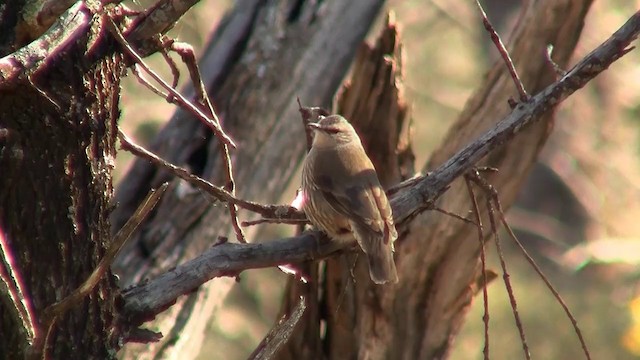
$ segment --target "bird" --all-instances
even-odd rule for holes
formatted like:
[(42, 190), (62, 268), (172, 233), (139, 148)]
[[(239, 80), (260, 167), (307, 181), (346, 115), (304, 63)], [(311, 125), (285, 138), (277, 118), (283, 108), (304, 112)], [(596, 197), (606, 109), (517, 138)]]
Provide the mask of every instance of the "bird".
[(314, 134), (311, 148), (305, 158), (302, 173), (302, 190), (304, 198), (303, 210), (311, 223), (324, 232), (334, 241), (351, 242), (355, 239), (367, 257), (370, 277), (375, 284), (398, 283), (398, 277), (393, 255), (394, 243), (398, 235), (394, 224), (392, 210), (384, 190), (380, 184), (374, 165), (366, 153), (359, 137), (352, 125), (341, 115), (319, 116), (317, 121), (306, 124)]

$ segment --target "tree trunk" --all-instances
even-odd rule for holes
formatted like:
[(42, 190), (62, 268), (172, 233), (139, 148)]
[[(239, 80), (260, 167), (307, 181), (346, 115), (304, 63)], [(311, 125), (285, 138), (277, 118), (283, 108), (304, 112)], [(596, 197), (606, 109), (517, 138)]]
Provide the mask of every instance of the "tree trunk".
[[(51, 53), (40, 62), (34, 62), (46, 46), (52, 46), (60, 38), (52, 37), (38, 49), (31, 48), (30, 57), (20, 57), (25, 75), (14, 81), (4, 81), (0, 87), (0, 170), (0, 236), (4, 235), (6, 241), (5, 256), (13, 257), (15, 277), (21, 279), (27, 300), (33, 311), (37, 339), (47, 337), (43, 357), (61, 358), (70, 354), (81, 354), (88, 359), (103, 359), (113, 357), (118, 346), (119, 333), (114, 330), (118, 316), (116, 300), (119, 293), (113, 276), (109, 273), (87, 297), (56, 319), (50, 329), (44, 328), (45, 308), (69, 295), (87, 279), (103, 255), (110, 241), (109, 218), (113, 190), (111, 173), (115, 156), (116, 123), (119, 113), (119, 87), (124, 65), (119, 54), (96, 59), (86, 55), (90, 50), (90, 40), (98, 38), (98, 28), (89, 26), (92, 20), (96, 25), (102, 19), (92, 18), (88, 8), (76, 5), (71, 9), (85, 31), (59, 57)], [(4, 358), (15, 359), (25, 358), (27, 350), (23, 332), (17, 331), (21, 326), (11, 315), (10, 305), (3, 301), (0, 306), (0, 351)], [(18, 32), (3, 35), (0, 58), (25, 45), (29, 38), (18, 25)], [(91, 49), (92, 54), (113, 53), (114, 43), (104, 40)], [(15, 26), (10, 13), (5, 11), (2, 18)]]

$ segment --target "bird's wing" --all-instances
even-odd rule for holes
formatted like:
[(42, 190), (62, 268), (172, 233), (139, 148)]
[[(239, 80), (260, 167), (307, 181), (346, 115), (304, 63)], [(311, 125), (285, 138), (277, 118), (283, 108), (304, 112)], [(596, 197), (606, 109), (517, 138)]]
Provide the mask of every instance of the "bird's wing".
[[(379, 183), (375, 170), (369, 159), (364, 156), (367, 161), (355, 158), (362, 157), (359, 153), (365, 151), (360, 147), (355, 146), (341, 152), (327, 151), (323, 153), (323, 161), (316, 162), (314, 169), (314, 185), (322, 194), (335, 211), (343, 215), (357, 224), (360, 228), (369, 232), (381, 235), (385, 244), (392, 243), (397, 237), (390, 206), (383, 189)], [(349, 174), (347, 178), (339, 179), (335, 178), (335, 173), (342, 174)]]
[(370, 184), (363, 185), (353, 185), (344, 187), (338, 191), (334, 188), (322, 187), (320, 189), (327, 201), (338, 213), (342, 214), (350, 220), (365, 228), (369, 231), (382, 234), (384, 231), (385, 224), (378, 205), (379, 200), (376, 199), (382, 191), (381, 187)]

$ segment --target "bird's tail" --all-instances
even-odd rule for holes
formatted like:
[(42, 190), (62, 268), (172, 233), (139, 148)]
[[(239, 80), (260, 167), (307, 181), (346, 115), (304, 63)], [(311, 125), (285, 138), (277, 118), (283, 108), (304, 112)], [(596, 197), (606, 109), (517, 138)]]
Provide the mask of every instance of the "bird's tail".
[(375, 233), (356, 225), (354, 231), (358, 242), (368, 258), (370, 277), (376, 284), (395, 283), (399, 281), (393, 255), (392, 241), (388, 241), (385, 245), (383, 234)]
[(379, 248), (383, 251), (374, 251), (367, 254), (369, 265), (370, 278), (377, 284), (396, 283), (399, 281), (396, 268), (394, 261), (393, 254), (389, 249)]

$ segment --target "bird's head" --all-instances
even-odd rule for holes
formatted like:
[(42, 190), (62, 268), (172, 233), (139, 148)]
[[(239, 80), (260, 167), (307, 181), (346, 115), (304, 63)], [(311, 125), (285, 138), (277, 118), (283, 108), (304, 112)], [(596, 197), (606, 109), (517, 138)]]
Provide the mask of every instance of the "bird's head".
[(343, 117), (339, 115), (331, 115), (326, 117), (320, 116), (318, 123), (308, 123), (306, 126), (314, 131), (313, 147), (328, 147), (349, 144), (355, 141), (359, 141), (359, 137), (350, 123)]

